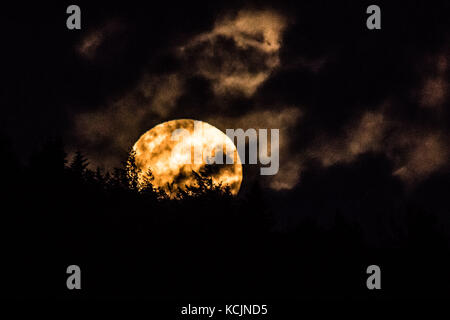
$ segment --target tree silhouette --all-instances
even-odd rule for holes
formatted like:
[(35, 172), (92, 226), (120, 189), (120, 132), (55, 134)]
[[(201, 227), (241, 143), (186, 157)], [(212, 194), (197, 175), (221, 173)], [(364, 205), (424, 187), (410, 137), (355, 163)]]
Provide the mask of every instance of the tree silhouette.
[(128, 185), (128, 188), (133, 191), (138, 191), (139, 189), (139, 180), (141, 172), (141, 170), (138, 166), (136, 162), (136, 154), (135, 150), (130, 150), (129, 153), (128, 159), (127, 159), (125, 168), (126, 172), (126, 176)]
[[(403, 207), (396, 197), (386, 197), (383, 189), (379, 192), (384, 202), (377, 206), (397, 209), (392, 228), (375, 230), (385, 237), (395, 229), (396, 243), (382, 242), (384, 251), (371, 247), (366, 240), (367, 235), (358, 223), (341, 203), (341, 199), (334, 200), (336, 188), (331, 188), (322, 170), (304, 178), (303, 186), (278, 198), (258, 181), (237, 197), (232, 195), (230, 188), (214, 182), (212, 175), (217, 168), (207, 166), (198, 172), (191, 172), (196, 184), (177, 189), (175, 182), (169, 183), (169, 190), (176, 193), (176, 197), (169, 197), (163, 188), (153, 187), (155, 172), (142, 173), (136, 162), (136, 154), (131, 150), (122, 165), (109, 171), (88, 169), (88, 159), (79, 151), (68, 165), (62, 145), (53, 140), (34, 153), (28, 166), (3, 161), (5, 171), (14, 167), (13, 179), (9, 179), (5, 203), (14, 209), (2, 214), (2, 241), (14, 248), (6, 252), (6, 259), (12, 261), (22, 277), (28, 270), (27, 260), (43, 261), (43, 267), (35, 266), (43, 276), (42, 288), (50, 295), (60, 287), (59, 278), (51, 285), (52, 271), (75, 259), (89, 266), (90, 273), (100, 270), (86, 291), (87, 296), (123, 295), (130, 291), (137, 296), (155, 295), (169, 297), (175, 293), (183, 297), (204, 296), (205, 292), (216, 297), (235, 295), (238, 288), (242, 295), (271, 297), (296, 296), (363, 296), (368, 294), (361, 283), (365, 268), (374, 261), (393, 270), (397, 268), (404, 279), (415, 278), (425, 272), (430, 281), (419, 282), (413, 287), (396, 275), (398, 285), (387, 289), (387, 294), (412, 296), (421, 292), (431, 293), (430, 283), (450, 283), (445, 271), (450, 269), (448, 235), (432, 210), (424, 210), (418, 202), (403, 200)], [(360, 179), (360, 173), (347, 167), (327, 171), (346, 190), (345, 196), (351, 200), (353, 195), (373, 206), (375, 196), (361, 198), (363, 184), (367, 179)], [(288, 220), (288, 228), (280, 228), (283, 212), (282, 207), (299, 220)], [(29, 278), (23, 279), (13, 284), (19, 288), (28, 288)], [(442, 190), (443, 182), (441, 177), (433, 190)], [(359, 216), (373, 214), (370, 210), (356, 212)], [(389, 181), (380, 177), (382, 187)], [(323, 218), (327, 213), (333, 218), (328, 221)], [(110, 278), (120, 279), (111, 285)], [(5, 152), (5, 157), (15, 159)], [(347, 187), (342, 181), (352, 183)]]
[(81, 151), (76, 151), (75, 155), (70, 165), (70, 169), (75, 173), (81, 176), (83, 176), (88, 165), (88, 161)]

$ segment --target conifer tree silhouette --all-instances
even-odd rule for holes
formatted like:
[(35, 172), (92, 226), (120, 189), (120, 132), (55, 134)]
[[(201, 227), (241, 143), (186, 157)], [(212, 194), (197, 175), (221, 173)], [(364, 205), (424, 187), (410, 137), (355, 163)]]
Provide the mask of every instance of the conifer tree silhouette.
[(138, 191), (139, 189), (139, 178), (141, 171), (136, 162), (136, 153), (134, 150), (130, 150), (129, 153), (125, 168), (126, 172), (126, 176), (128, 184), (128, 188), (133, 191)]
[(86, 158), (81, 151), (76, 151), (75, 155), (69, 167), (73, 174), (80, 178), (85, 176), (86, 169), (89, 164), (88, 160)]

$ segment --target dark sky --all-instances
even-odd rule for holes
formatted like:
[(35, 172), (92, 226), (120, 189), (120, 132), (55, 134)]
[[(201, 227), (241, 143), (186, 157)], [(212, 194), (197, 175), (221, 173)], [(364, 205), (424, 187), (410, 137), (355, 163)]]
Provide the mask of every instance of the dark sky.
[[(16, 151), (24, 160), (42, 142), (51, 137), (62, 137), (69, 153), (79, 149), (87, 154), (92, 164), (109, 168), (117, 164), (123, 153), (146, 131), (161, 122), (178, 118), (191, 118), (206, 121), (220, 128), (280, 128), (280, 171), (276, 176), (261, 178), (264, 187), (275, 192), (294, 192), (321, 182), (328, 185), (353, 177), (374, 179), (379, 187), (417, 189), (433, 177), (448, 172), (450, 115), (448, 93), (450, 27), (448, 21), (449, 1), (407, 1), (329, 1), (253, 2), (223, 1), (173, 3), (169, 1), (155, 3), (122, 1), (118, 3), (77, 2), (82, 12), (82, 30), (66, 29), (66, 7), (72, 3), (17, 5), (2, 5), (1, 16), (2, 54), (1, 127), (13, 142)], [(381, 6), (382, 30), (366, 29), (366, 9), (371, 3)], [(248, 166), (244, 170), (251, 177), (257, 171)], [(307, 185), (309, 177), (322, 177), (311, 184)], [(340, 184), (328, 188), (334, 191)]]

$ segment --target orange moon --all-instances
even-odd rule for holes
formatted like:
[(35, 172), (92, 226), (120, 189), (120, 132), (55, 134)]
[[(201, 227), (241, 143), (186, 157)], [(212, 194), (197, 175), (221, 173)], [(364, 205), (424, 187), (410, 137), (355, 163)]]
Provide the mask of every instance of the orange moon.
[[(236, 195), (239, 191), (242, 180), (242, 163), (233, 141), (224, 133), (215, 127), (205, 122), (188, 119), (178, 119), (159, 124), (143, 134), (133, 146), (136, 156), (136, 163), (142, 175), (151, 170), (154, 177), (152, 183), (155, 188), (161, 188), (171, 197), (175, 197), (177, 188), (183, 189), (187, 186), (197, 186), (192, 171), (201, 172), (206, 169), (214, 184), (229, 187), (232, 194)], [(220, 158), (233, 158), (233, 163), (228, 165), (224, 159), (222, 164), (207, 164), (217, 154), (214, 152), (222, 152)], [(168, 187), (173, 183), (174, 190)]]

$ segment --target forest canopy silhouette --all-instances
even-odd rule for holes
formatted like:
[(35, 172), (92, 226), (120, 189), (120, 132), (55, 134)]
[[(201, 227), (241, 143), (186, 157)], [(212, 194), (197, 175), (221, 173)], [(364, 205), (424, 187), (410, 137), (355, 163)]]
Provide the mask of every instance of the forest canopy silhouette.
[[(400, 185), (379, 178), (380, 172), (389, 171), (380, 159), (368, 156), (359, 162), (367, 175), (377, 166), (378, 171), (367, 185), (368, 177), (339, 166), (326, 173), (313, 170), (303, 177), (303, 185), (291, 194), (278, 195), (269, 192), (256, 183), (240, 196), (232, 196), (227, 189), (213, 185), (206, 172), (192, 172), (199, 185), (180, 191), (175, 199), (152, 186), (152, 173), (148, 172), (145, 180), (139, 180), (132, 152), (125, 156), (122, 166), (109, 172), (89, 168), (89, 159), (81, 152), (77, 152), (69, 162), (62, 143), (52, 139), (31, 156), (27, 165), (21, 165), (4, 138), (1, 147), (2, 166), (4, 170), (4, 205), (2, 234), (8, 259), (7, 270), (26, 274), (27, 261), (40, 260), (38, 270), (44, 274), (35, 287), (21, 291), (32, 275), (7, 280), (7, 287), (17, 296), (33, 295), (45, 287), (45, 296), (65, 295), (57, 279), (50, 281), (56, 269), (75, 260), (92, 272), (84, 291), (87, 297), (124, 296), (168, 297), (207, 296), (224, 297), (239, 291), (242, 296), (286, 297), (363, 296), (368, 294), (363, 283), (365, 267), (374, 260), (392, 270), (385, 281), (395, 280), (385, 291), (385, 297), (426, 293), (437, 295), (447, 292), (444, 285), (448, 279), (444, 270), (449, 266), (448, 234), (438, 222), (438, 213), (420, 207), (418, 198), (413, 201), (398, 200), (394, 195), (404, 193)], [(352, 196), (360, 198), (360, 208), (366, 208), (359, 219), (354, 219), (337, 200), (334, 207), (330, 202), (336, 192), (330, 181), (339, 181), (341, 174), (347, 178), (345, 192), (339, 192), (345, 199), (347, 190)], [(383, 241), (374, 243), (363, 225), (363, 215), (371, 216), (375, 231)], [(325, 212), (331, 217), (330, 223), (321, 223)], [(372, 185), (384, 183), (385, 193)], [(375, 205), (382, 197), (384, 203)], [(437, 280), (442, 284), (436, 289)], [(347, 205), (349, 212), (355, 209)], [(389, 211), (381, 216), (382, 210)]]

